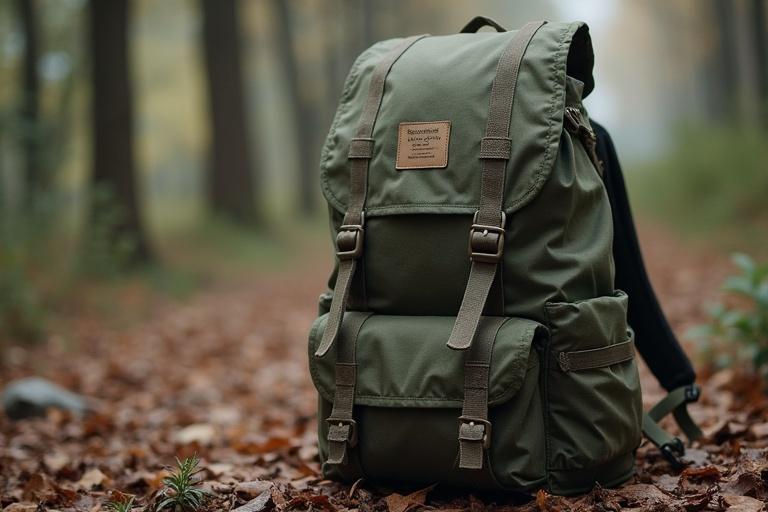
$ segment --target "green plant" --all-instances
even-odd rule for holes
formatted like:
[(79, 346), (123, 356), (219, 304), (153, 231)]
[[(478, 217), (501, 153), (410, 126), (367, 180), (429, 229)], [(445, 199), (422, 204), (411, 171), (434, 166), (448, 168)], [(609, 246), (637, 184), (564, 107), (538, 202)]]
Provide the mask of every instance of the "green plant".
[(745, 359), (750, 360), (756, 372), (768, 378), (768, 263), (757, 264), (749, 256), (742, 254), (734, 254), (733, 260), (740, 273), (726, 279), (722, 289), (735, 299), (733, 304), (718, 303), (711, 307), (710, 312), (712, 318), (711, 323), (695, 327), (689, 335), (702, 341), (706, 352), (714, 362), (720, 366), (737, 363)]
[(120, 500), (114, 500), (110, 501), (105, 504), (105, 509), (111, 512), (131, 512), (134, 506), (135, 497), (129, 496), (124, 499)]
[(173, 472), (163, 480), (164, 488), (160, 494), (161, 499), (156, 508), (157, 512), (171, 507), (175, 511), (195, 511), (201, 507), (208, 495), (207, 491), (200, 487), (196, 475), (201, 471), (198, 467), (200, 461), (197, 455), (183, 460), (176, 459), (177, 466)]

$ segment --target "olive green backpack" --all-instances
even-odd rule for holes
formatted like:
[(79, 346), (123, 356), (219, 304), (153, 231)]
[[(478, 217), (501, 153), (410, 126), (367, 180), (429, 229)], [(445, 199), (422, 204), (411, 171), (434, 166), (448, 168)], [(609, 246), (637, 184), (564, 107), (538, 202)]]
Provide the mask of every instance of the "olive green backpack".
[[(631, 281), (645, 275), (638, 252), (630, 246), (624, 269), (615, 264), (614, 223), (629, 222), (624, 239), (635, 239), (630, 217), (619, 217), (625, 202), (612, 208), (608, 178), (612, 147), (597, 138), (581, 101), (593, 89), (593, 55), (587, 26), (582, 23), (530, 23), (518, 31), (506, 31), (489, 19), (478, 16), (457, 35), (412, 37), (378, 42), (359, 56), (352, 68), (322, 154), (320, 183), (328, 202), (337, 263), (310, 334), (310, 373), (319, 394), (319, 446), (324, 476), (349, 482), (361, 478), (388, 485), (444, 484), (482, 490), (531, 491), (541, 487), (562, 495), (587, 491), (595, 485), (618, 485), (632, 476), (643, 429), (671, 462), (679, 465), (684, 445), (655, 423), (672, 411), (689, 438), (699, 435), (684, 406), (697, 398), (693, 371), (658, 309), (650, 285)], [(635, 317), (644, 325), (636, 331), (657, 338), (637, 345), (671, 394), (647, 415), (643, 414), (633, 331), (628, 324), (628, 294), (615, 287), (619, 269), (627, 275), (627, 284), (647, 296)], [(477, 32), (487, 24), (499, 32)]]

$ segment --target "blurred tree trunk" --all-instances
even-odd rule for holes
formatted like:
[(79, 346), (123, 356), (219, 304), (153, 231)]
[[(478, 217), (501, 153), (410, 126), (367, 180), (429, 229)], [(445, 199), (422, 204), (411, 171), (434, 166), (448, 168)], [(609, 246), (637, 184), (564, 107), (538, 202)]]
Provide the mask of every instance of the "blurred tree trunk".
[(112, 250), (119, 251), (126, 264), (133, 265), (144, 263), (152, 257), (141, 215), (134, 155), (133, 132), (133, 105), (128, 38), (129, 12), (128, 0), (89, 0), (92, 97), (93, 162), (92, 185), (93, 199), (90, 206), (90, 231), (98, 230), (98, 235), (106, 238), (97, 242)]
[(711, 0), (711, 15), (715, 28), (716, 50), (711, 61), (710, 69), (707, 79), (711, 86), (710, 99), (710, 110), (715, 120), (722, 122), (732, 121), (736, 114), (738, 73), (736, 56), (734, 28), (734, 7), (731, 0)]
[(40, 82), (38, 72), (39, 50), (39, 33), (37, 17), (37, 11), (34, 0), (16, 0), (17, 8), (24, 38), (24, 56), (21, 80), (22, 98), (20, 115), (22, 127), (20, 131), (24, 163), (25, 199), (26, 206), (31, 206), (35, 198), (35, 193), (44, 186), (43, 165), (41, 154), (41, 130), (39, 113), (40, 107)]
[(751, 9), (750, 15), (753, 25), (755, 52), (755, 60), (758, 96), (760, 117), (763, 127), (768, 129), (768, 31), (767, 27), (768, 23), (768, 19), (766, 15), (766, 0), (751, 0)]
[(256, 182), (249, 147), (249, 136), (241, 55), (240, 27), (238, 21), (240, 2), (236, 0), (201, 0), (203, 20), (203, 43), (208, 86), (209, 109), (212, 123), (211, 134), (212, 139), (208, 175), (208, 193), (210, 208), (214, 213), (243, 224), (256, 225), (259, 220), (255, 200)]
[(286, 83), (292, 104), (293, 124), (295, 132), (295, 148), (298, 154), (299, 160), (298, 184), (299, 188), (300, 210), (303, 215), (308, 216), (317, 210), (316, 179), (316, 169), (318, 164), (317, 123), (316, 115), (301, 86), (301, 78), (297, 53), (294, 48), (294, 33), (289, 2), (282, 0), (272, 0), (273, 12), (277, 19), (277, 52), (279, 61), (283, 64)]

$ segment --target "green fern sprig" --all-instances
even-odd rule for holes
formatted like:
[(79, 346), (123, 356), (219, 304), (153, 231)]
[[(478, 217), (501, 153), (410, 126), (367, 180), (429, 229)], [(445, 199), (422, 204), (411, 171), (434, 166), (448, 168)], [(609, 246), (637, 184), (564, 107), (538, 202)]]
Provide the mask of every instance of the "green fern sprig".
[(134, 506), (135, 497), (131, 496), (121, 501), (113, 500), (115, 501), (110, 501), (105, 504), (105, 509), (110, 512), (131, 512)]
[(209, 494), (207, 490), (201, 488), (195, 476), (201, 471), (198, 467), (200, 461), (197, 455), (183, 460), (176, 459), (177, 467), (170, 475), (163, 479), (164, 488), (160, 494), (162, 498), (156, 507), (157, 512), (171, 507), (175, 511), (195, 511), (201, 507)]

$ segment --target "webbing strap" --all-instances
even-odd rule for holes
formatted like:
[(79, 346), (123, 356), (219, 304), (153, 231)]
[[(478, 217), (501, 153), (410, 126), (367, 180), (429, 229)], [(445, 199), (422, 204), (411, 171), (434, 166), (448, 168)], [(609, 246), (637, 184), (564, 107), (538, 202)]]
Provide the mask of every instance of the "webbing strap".
[(478, 328), (478, 339), (467, 355), (464, 368), (464, 397), (462, 413), (459, 419), (459, 469), (482, 469), (485, 456), (485, 450), (490, 446), (492, 430), (491, 424), (488, 419), (488, 394), (491, 358), (494, 343), (500, 328), (507, 319), (503, 317), (485, 317)]
[(648, 413), (649, 417), (658, 423), (667, 414), (672, 413), (680, 428), (690, 441), (696, 440), (704, 435), (701, 430), (695, 423), (688, 413), (687, 404), (698, 400), (700, 393), (699, 386), (695, 385), (679, 387), (675, 389), (668, 394), (651, 409)]
[(558, 364), (563, 372), (577, 371), (605, 367), (627, 361), (633, 358), (635, 354), (634, 340), (630, 340), (625, 342), (595, 349), (566, 352), (560, 352), (558, 355)]
[(506, 164), (509, 158), (509, 128), (518, 74), (523, 56), (532, 38), (544, 22), (533, 22), (527, 24), (514, 35), (500, 57), (491, 90), (489, 111), (485, 136), (481, 143), (481, 157), (483, 164), (479, 209), (476, 213), (470, 233), (470, 255), (472, 262), (466, 290), (454, 326), (447, 344), (451, 349), (466, 350), (471, 346), (497, 270), (504, 243), (505, 218), (503, 214), (503, 200)]
[(356, 260), (361, 257), (363, 250), (364, 222), (364, 207), (366, 199), (369, 163), (373, 153), (372, 133), (384, 93), (386, 78), (391, 68), (400, 56), (417, 41), (427, 36), (421, 35), (406, 38), (382, 58), (372, 73), (367, 98), (354, 136), (351, 141), (349, 154), (350, 168), (349, 204), (336, 240), (339, 265), (336, 283), (324, 333), (315, 355), (321, 357), (326, 354), (338, 335), (345, 311), (350, 288), (356, 268)]
[(643, 432), (648, 439), (659, 448), (667, 460), (675, 467), (681, 467), (682, 463), (679, 458), (685, 453), (685, 447), (680, 439), (671, 435), (659, 426), (658, 422), (668, 414), (672, 413), (678, 425), (690, 442), (702, 437), (703, 433), (690, 416), (687, 409), (687, 404), (698, 400), (700, 393), (700, 388), (695, 384), (674, 389), (643, 416)]
[(347, 453), (348, 449), (355, 446), (357, 442), (356, 424), (353, 417), (353, 411), (356, 382), (356, 343), (360, 329), (371, 313), (350, 312), (346, 317), (339, 335), (337, 360), (335, 368), (335, 386), (334, 399), (331, 414), (326, 420), (329, 425), (327, 438), (329, 442), (329, 455), (326, 463), (333, 464), (346, 464), (348, 459)]

